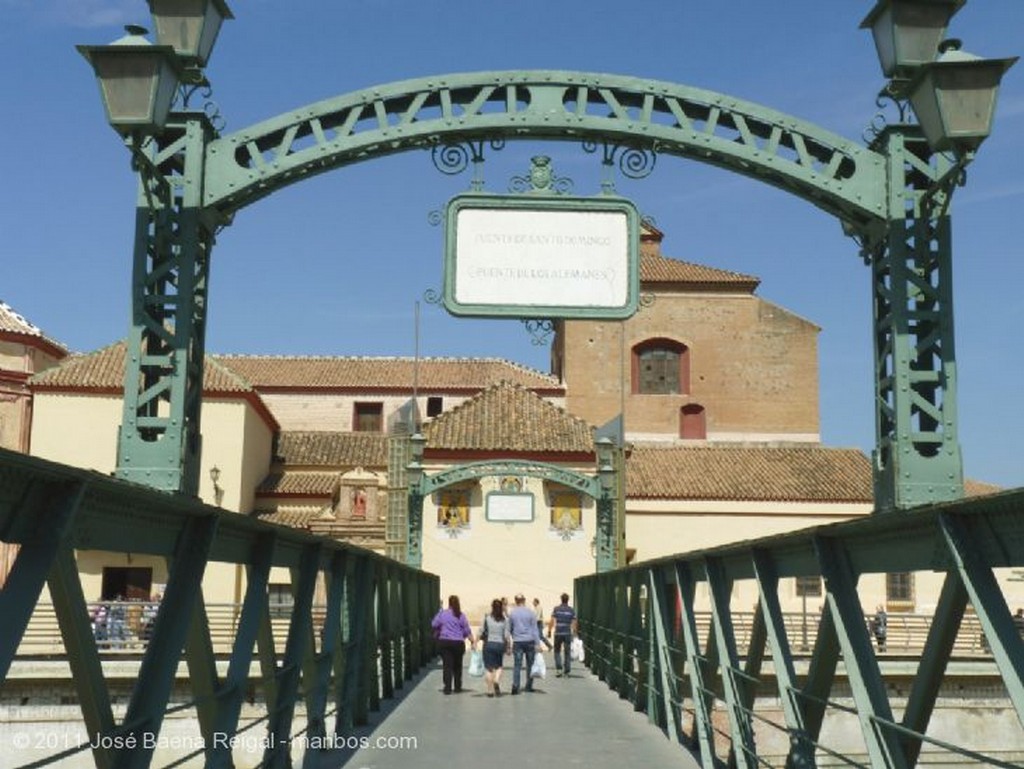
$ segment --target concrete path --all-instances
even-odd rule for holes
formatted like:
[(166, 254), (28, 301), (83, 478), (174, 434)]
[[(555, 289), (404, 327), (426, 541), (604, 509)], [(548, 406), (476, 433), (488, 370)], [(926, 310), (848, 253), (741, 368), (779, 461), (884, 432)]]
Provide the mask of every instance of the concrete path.
[(511, 696), (511, 655), (502, 677), (502, 696), (488, 699), (483, 691), (483, 679), (464, 676), (464, 692), (443, 696), (439, 661), (412, 681), (379, 713), (371, 715), (372, 725), (355, 731), (346, 741), (363, 740), (364, 747), (319, 755), (315, 769), (404, 769), (424, 767), (471, 768), (490, 766), (542, 767), (547, 766), (621, 769), (625, 767), (699, 767), (697, 763), (684, 748), (675, 746), (641, 714), (582, 666), (567, 679), (555, 677), (551, 653), (547, 654), (548, 677), (535, 683), (536, 692)]

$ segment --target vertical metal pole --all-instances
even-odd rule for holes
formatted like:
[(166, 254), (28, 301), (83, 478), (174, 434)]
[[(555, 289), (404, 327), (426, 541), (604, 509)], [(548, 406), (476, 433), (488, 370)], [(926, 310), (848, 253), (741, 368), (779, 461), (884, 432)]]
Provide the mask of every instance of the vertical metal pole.
[(213, 223), (206, 219), (202, 207), (205, 149), (215, 133), (208, 119), (201, 113), (174, 114), (164, 133), (152, 139), (153, 152), (149, 157), (136, 147), (135, 160), (139, 169), (140, 189), (137, 211), (132, 284), (132, 324), (127, 343), (123, 413), (118, 448), (116, 476), (162, 490), (194, 496), (198, 493), (200, 452), (200, 421), (210, 254), (214, 238)]
[(876, 443), (873, 462), (876, 509), (885, 510), (959, 498), (964, 496), (956, 410), (956, 373), (954, 343), (950, 219), (942, 197), (929, 190), (950, 164), (940, 155), (933, 155), (917, 127), (898, 124), (882, 132), (872, 149), (885, 153), (889, 164), (888, 224), (886, 240), (874, 246), (871, 256), (874, 323)]
[(424, 498), (419, 486), (414, 487), (410, 484), (408, 494), (408, 519), (405, 564), (416, 569), (422, 568), (422, 538)]

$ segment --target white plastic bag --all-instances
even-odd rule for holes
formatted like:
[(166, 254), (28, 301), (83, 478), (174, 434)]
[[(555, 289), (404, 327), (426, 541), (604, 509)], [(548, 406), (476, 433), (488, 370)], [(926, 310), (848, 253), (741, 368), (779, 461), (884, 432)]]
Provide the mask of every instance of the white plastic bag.
[(575, 661), (581, 662), (585, 661), (585, 654), (582, 640), (578, 637), (573, 639), (571, 646), (571, 658)]
[(482, 657), (482, 653), (478, 650), (473, 650), (471, 653), (468, 668), (468, 675), (475, 677), (480, 677), (484, 675), (484, 665)]
[(536, 679), (543, 679), (546, 674), (546, 663), (543, 655), (538, 653), (534, 658), (530, 673), (530, 677)]

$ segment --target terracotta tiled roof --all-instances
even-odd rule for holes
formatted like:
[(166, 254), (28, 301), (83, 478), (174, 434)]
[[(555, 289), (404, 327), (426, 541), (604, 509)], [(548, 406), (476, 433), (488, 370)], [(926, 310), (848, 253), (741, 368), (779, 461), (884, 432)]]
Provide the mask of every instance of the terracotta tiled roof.
[(56, 348), (60, 351), (67, 352), (67, 348), (62, 344), (45, 335), (38, 327), (28, 321), (25, 317), (18, 313), (9, 305), (0, 300), (0, 331), (23, 336), (34, 337)]
[(627, 461), (627, 497), (638, 498), (807, 502), (871, 502), (873, 498), (871, 467), (868, 458), (859, 450), (806, 446), (704, 445), (700, 446), (635, 447)]
[(509, 380), (530, 388), (564, 390), (563, 385), (554, 377), (506, 360), (489, 358), (422, 358), (417, 365), (413, 357), (333, 357), (220, 355), (216, 359), (242, 376), (256, 388), (394, 390), (411, 390), (414, 382), (423, 390), (479, 390), (498, 381)]
[(591, 426), (519, 385), (505, 381), (492, 386), (426, 425), (424, 429), (427, 449), (573, 453), (593, 451), (593, 432)]
[(340, 473), (334, 472), (286, 471), (280, 472), (274, 472), (265, 477), (256, 490), (257, 494), (263, 496), (292, 495), (301, 495), (322, 497), (331, 495), (338, 484)]
[[(120, 341), (93, 352), (71, 356), (57, 366), (30, 378), (31, 385), (40, 389), (101, 390), (122, 390), (126, 355), (126, 342)], [(226, 369), (208, 355), (204, 371), (203, 390), (208, 393), (252, 393), (253, 389), (238, 375)]]
[(997, 493), (1004, 490), (1002, 486), (970, 479), (964, 479), (964, 486), (965, 496), (980, 496)]
[(341, 467), (385, 467), (387, 463), (387, 435), (374, 433), (312, 432), (304, 431), (283, 431), (279, 434), (273, 461), (286, 465)]
[(640, 274), (641, 284), (689, 284), (704, 287), (719, 287), (742, 291), (753, 292), (761, 282), (757, 277), (669, 258), (650, 252), (642, 252), (640, 259)]
[(321, 513), (321, 508), (314, 506), (280, 506), (271, 511), (255, 511), (254, 516), (265, 522), (288, 526), (295, 528), (304, 529), (308, 528), (310, 522), (318, 517)]

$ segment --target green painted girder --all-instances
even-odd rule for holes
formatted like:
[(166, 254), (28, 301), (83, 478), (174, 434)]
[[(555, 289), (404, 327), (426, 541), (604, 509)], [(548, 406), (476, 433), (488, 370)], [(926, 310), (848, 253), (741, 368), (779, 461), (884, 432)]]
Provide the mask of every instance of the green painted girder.
[(885, 161), (877, 152), (793, 116), (728, 95), (672, 83), (609, 74), (539, 70), (451, 74), (387, 84), (320, 101), (213, 140), (207, 149), (203, 207), (228, 215), (285, 186), (333, 168), (400, 152), (482, 139), (539, 139), (607, 142), (706, 162), (766, 182), (796, 195), (863, 230), (875, 230), (885, 217)]
[(140, 175), (132, 274), (132, 322), (127, 339), (123, 412), (118, 441), (117, 477), (194, 497), (198, 492), (201, 405), (210, 254), (216, 225), (201, 208), (204, 150), (214, 131), (203, 114), (177, 115), (163, 135), (148, 142), (143, 149), (133, 147), (133, 158)]
[[(791, 747), (785, 763), (789, 769), (808, 769), (831, 751), (823, 727), (837, 709), (850, 710), (831, 699), (840, 658), (852, 691), (871, 766), (877, 769), (916, 765), (951, 649), (969, 597), (991, 646), (994, 660), (1010, 699), (1024, 724), (1024, 648), (993, 570), (1024, 567), (1024, 488), (987, 496), (945, 502), (688, 553), (682, 553), (576, 579), (575, 587), (613, 637), (612, 668), (606, 684), (622, 693), (623, 670), (617, 642), (629, 620), (622, 610), (624, 589), (639, 575), (655, 585), (648, 594), (658, 603), (676, 599), (671, 590), (658, 590), (656, 573), (673, 578), (682, 605), (681, 633), (685, 651), (685, 669), (672, 671), (678, 682), (688, 679), (694, 712), (693, 746), (703, 766), (712, 768), (721, 762), (714, 752), (712, 721), (717, 699), (729, 706), (730, 717), (743, 717), (744, 687), (760, 674), (749, 663), (767, 643)], [(894, 708), (871, 643), (856, 586), (862, 574), (934, 571), (947, 577), (901, 722), (893, 719)], [(825, 577), (826, 602), (805, 676), (798, 683), (792, 649), (784, 626), (779, 600), (780, 580), (804, 576)], [(766, 642), (752, 641), (745, 671), (738, 671), (726, 621), (732, 584), (749, 580), (756, 582)], [(701, 582), (707, 586), (719, 618), (712, 622), (705, 644), (698, 636), (693, 599)], [(649, 665), (676, 651), (655, 628), (654, 639), (663, 648), (639, 649)], [(647, 617), (669, 616), (674, 606), (648, 606)], [(967, 758), (1005, 765), (976, 751), (959, 748)], [(660, 729), (672, 726), (659, 720)]]
[(827, 537), (816, 537), (813, 542), (826, 588), (826, 611), (834, 623), (867, 752), (872, 766), (883, 766), (901, 769), (908, 766), (897, 733), (884, 725), (893, 721), (892, 710), (869, 635), (865, 632), (864, 615), (856, 588), (857, 577), (841, 544)]
[[(354, 629), (359, 648), (354, 655), (332, 654), (336, 673), (342, 656), (348, 656), (343, 675), (335, 678), (335, 698), (345, 712), (363, 712), (377, 702), (375, 668), (382, 642), (367, 615), (376, 610), (373, 595), (378, 567), (387, 565), (388, 580), (405, 579), (424, 597), (411, 620), (423, 636), (438, 600), (438, 577), (399, 566), (376, 553), (291, 528), (271, 525), (178, 495), (170, 495), (92, 471), (74, 468), (7, 450), (0, 450), (0, 540), (21, 545), (7, 589), (0, 593), (0, 607), (7, 622), (0, 623), (0, 649), (16, 649), (24, 630), (17, 618), (30, 615), (38, 597), (39, 574), (46, 575), (90, 742), (106, 737), (159, 734), (182, 650), (186, 648), (203, 734), (236, 733), (241, 697), (245, 694), (254, 641), (258, 646), (266, 702), (276, 736), (288, 740), (290, 715), (303, 688), (311, 715), (323, 709), (312, 697), (324, 691), (324, 666), (312, 665), (309, 642), (312, 592), (317, 574), (333, 575), (343, 568), (356, 586), (344, 595), (346, 605), (329, 605), (327, 615), (339, 618), (346, 612), (359, 620)], [(168, 583), (123, 724), (116, 723), (74, 557), (77, 548), (166, 557), (170, 562)], [(211, 643), (200, 583), (206, 565), (211, 559), (248, 566), (248, 586), (226, 678), (221, 684), (211, 663)], [(271, 566), (300, 570), (284, 666), (279, 672), (265, 586)], [(95, 763), (102, 769), (149, 766), (152, 749), (94, 750)], [(230, 755), (210, 753), (207, 757), (210, 767), (230, 767)], [(416, 668), (429, 661), (429, 655), (415, 659)], [(337, 576), (333, 576), (331, 598), (336, 599)], [(284, 761), (284, 754), (274, 754), (273, 761)], [(349, 681), (364, 686), (344, 688)]]
[(432, 475), (425, 475), (420, 486), (420, 492), (424, 497), (441, 489), (467, 480), (508, 475), (521, 475), (549, 481), (574, 489), (595, 499), (599, 499), (601, 495), (599, 482), (597, 478), (577, 472), (549, 463), (520, 460), (496, 460), (466, 463)]
[(875, 368), (876, 445), (873, 464), (876, 508), (886, 510), (963, 497), (962, 462), (958, 439), (956, 403), (957, 384), (954, 342), (950, 219), (943, 200), (936, 199), (935, 189), (948, 174), (951, 163), (942, 155), (933, 155), (917, 126), (896, 126), (885, 130), (875, 143), (884, 149), (889, 164), (887, 237), (869, 250), (872, 271)]

